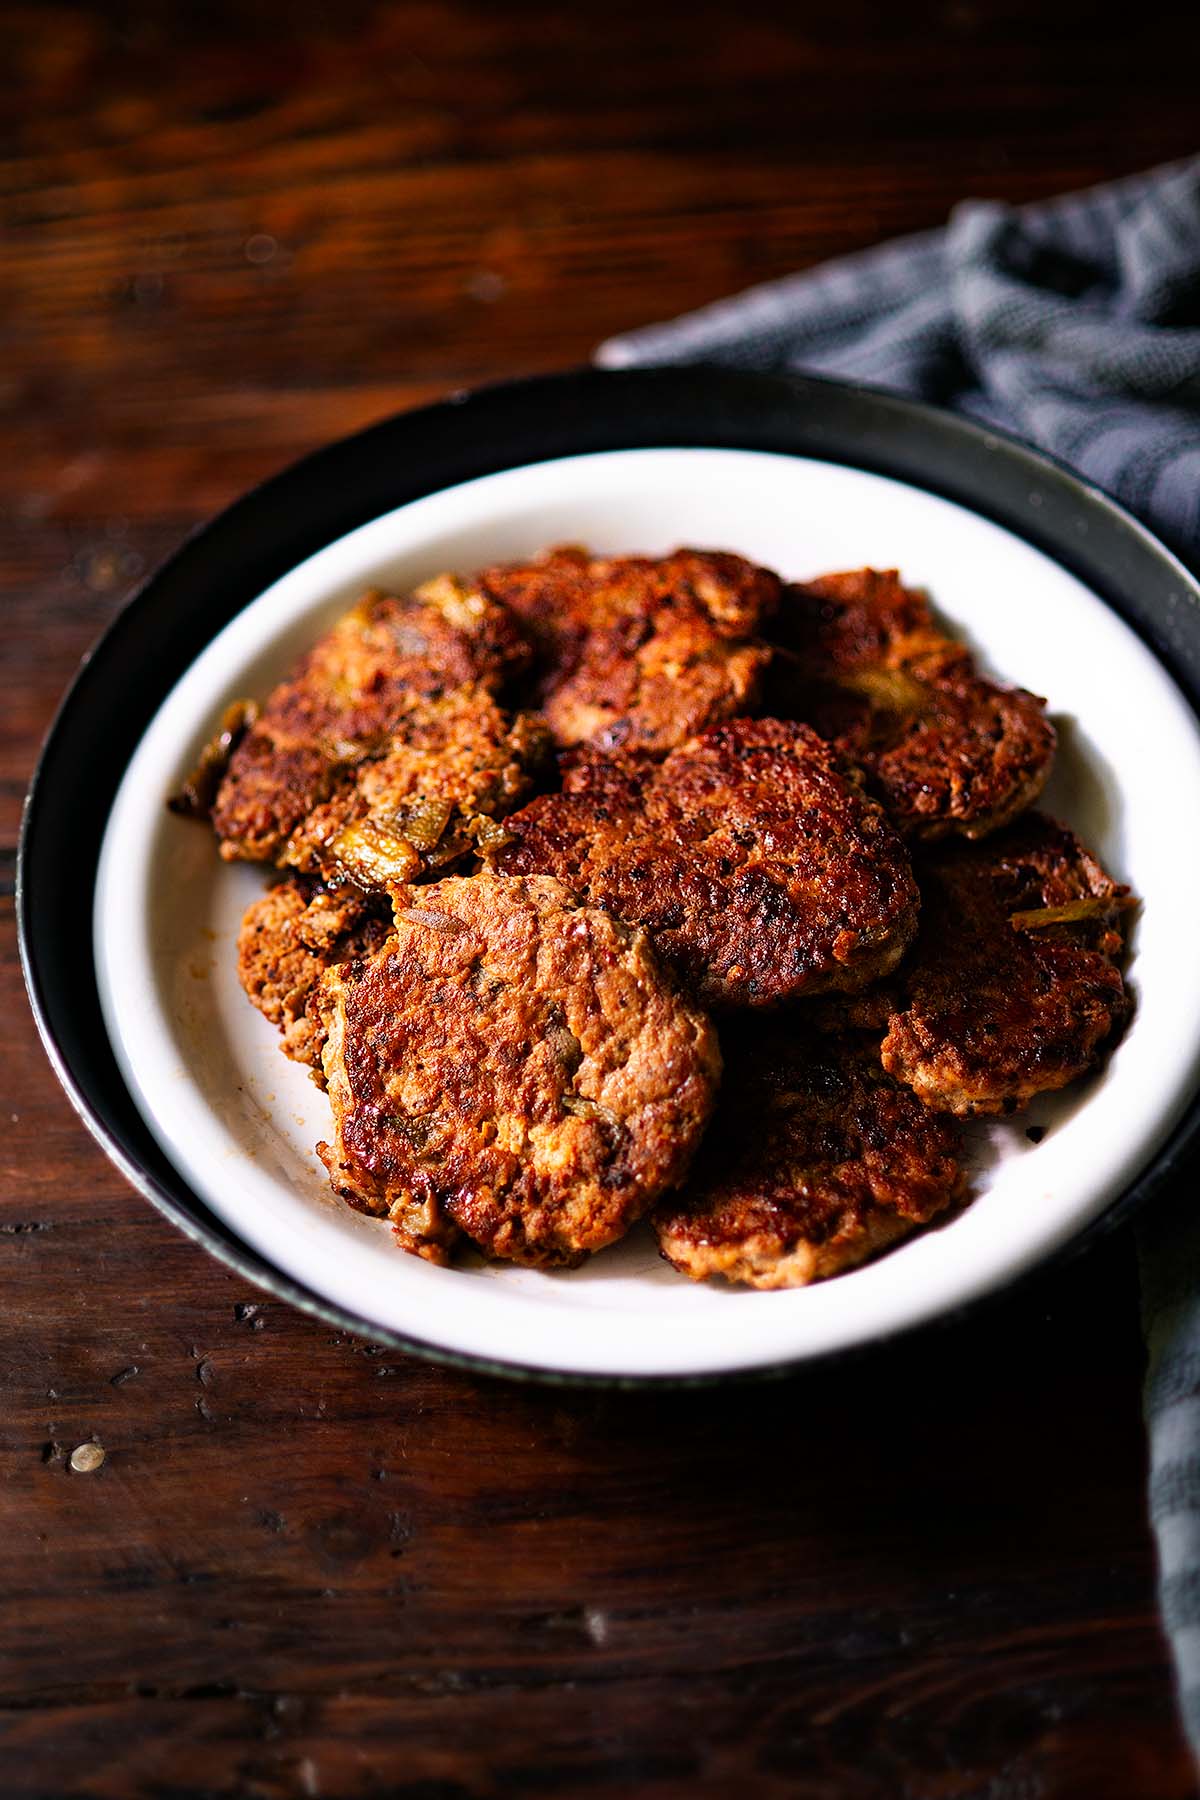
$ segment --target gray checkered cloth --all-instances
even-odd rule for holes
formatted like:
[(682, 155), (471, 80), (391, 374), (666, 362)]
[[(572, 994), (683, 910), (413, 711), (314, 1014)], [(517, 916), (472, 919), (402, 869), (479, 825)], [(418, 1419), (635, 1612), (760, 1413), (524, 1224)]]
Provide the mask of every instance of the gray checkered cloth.
[(676, 320), (610, 339), (595, 355), (602, 367), (701, 362), (758, 369), (798, 369), (863, 382), (929, 400), (1018, 433), (1114, 494), (1184, 554), (1200, 555), (1200, 162), (1200, 158), (1075, 195), (1017, 209), (975, 201), (957, 207), (945, 229), (913, 236), (756, 288)]
[[(1200, 566), (1200, 162), (1198, 158), (1082, 193), (1019, 208), (973, 201), (956, 208), (945, 229), (910, 237), (759, 287), (679, 319), (641, 329), (601, 345), (596, 360), (607, 367), (696, 362), (823, 373), (916, 396), (1009, 429), (1060, 458), (1127, 504), (1194, 566)], [(1184, 1719), (1194, 1750), (1200, 1755), (1200, 1219), (1195, 1171), (1138, 1227), (1143, 1313), (1149, 1354), (1146, 1406), (1151, 1452), (1150, 1510), (1159, 1548), (1163, 1616), (1175, 1657)]]

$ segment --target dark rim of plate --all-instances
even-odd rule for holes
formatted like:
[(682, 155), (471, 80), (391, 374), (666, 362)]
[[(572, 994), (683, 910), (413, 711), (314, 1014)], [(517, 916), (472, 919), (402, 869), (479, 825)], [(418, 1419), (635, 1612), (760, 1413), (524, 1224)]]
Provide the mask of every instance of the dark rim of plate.
[[(221, 628), (281, 575), (342, 534), (406, 502), (486, 474), (574, 454), (641, 448), (720, 447), (801, 455), (883, 474), (958, 502), (1046, 551), (1098, 594), (1148, 643), (1200, 713), (1200, 585), (1160, 542), (1109, 497), (1019, 441), (927, 406), (876, 390), (802, 376), (688, 367), (638, 371), (580, 370), (486, 387), (398, 416), (308, 456), (244, 496), (195, 534), (137, 590), (82, 665), (51, 726), (26, 801), (18, 853), (16, 899), (22, 965), (34, 1015), (52, 1065), (83, 1122), (127, 1180), (188, 1235), (229, 1267), (277, 1297), (342, 1328), (446, 1364), (564, 1385), (677, 1386), (784, 1374), (816, 1359), (690, 1377), (577, 1374), (470, 1356), (396, 1333), (339, 1308), (285, 1275), (236, 1236), (186, 1184), (146, 1129), (119, 1072), (101, 1015), (89, 928), (80, 928), (80, 913), (89, 922), (100, 846), (113, 799), (131, 755), (167, 692)], [(1186, 1115), (1124, 1194), (1069, 1244), (1020, 1277), (909, 1331), (940, 1328), (1093, 1243), (1163, 1188), (1200, 1141), (1200, 1101), (1194, 1098)], [(831, 1355), (854, 1357), (884, 1341), (877, 1338)]]

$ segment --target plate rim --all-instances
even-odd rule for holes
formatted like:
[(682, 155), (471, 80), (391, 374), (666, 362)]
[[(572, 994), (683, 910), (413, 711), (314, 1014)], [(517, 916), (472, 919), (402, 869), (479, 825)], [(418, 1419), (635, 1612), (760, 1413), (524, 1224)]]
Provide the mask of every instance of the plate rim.
[[(328, 485), (332, 473), (399, 444), (398, 492), (388, 502), (351, 505), (348, 518), (309, 531), (312, 541), (284, 552), (277, 574), (381, 511), (481, 475), (595, 450), (700, 447), (770, 450), (870, 470), (948, 498), (1001, 525), (1084, 579), (1100, 599), (1139, 635), (1200, 715), (1200, 585), (1173, 551), (1108, 495), (1016, 437), (884, 390), (820, 377), (699, 367), (617, 371), (586, 368), (482, 386), (400, 413), (314, 451), (258, 484), (189, 535), (165, 561), (147, 574), (83, 659), (47, 730), (23, 807), (17, 857), (15, 899), (21, 967), (37, 1028), (52, 1067), (79, 1118), (125, 1179), (189, 1238), (245, 1279), (329, 1324), (444, 1365), (560, 1386), (680, 1387), (774, 1378), (835, 1359), (863, 1356), (898, 1337), (942, 1328), (1046, 1275), (1108, 1234), (1162, 1188), (1200, 1139), (1200, 1093), (1195, 1094), (1172, 1133), (1120, 1196), (1090, 1225), (1031, 1268), (934, 1318), (839, 1349), (744, 1369), (685, 1375), (580, 1373), (462, 1353), (366, 1320), (286, 1275), (213, 1215), (167, 1158), (133, 1145), (87, 1070), (65, 1045), (48, 986), (42, 935), (33, 911), (31, 868), (43, 852), (38, 834), (53, 796), (54, 760), (122, 644), (203, 561), (262, 514), (278, 513), (275, 544), (298, 495)], [(1177, 617), (1175, 643), (1153, 605), (1133, 602), (1106, 565), (1097, 575), (1092, 526), (1109, 545), (1180, 588), (1187, 605)], [(468, 465), (448, 474), (432, 459), (414, 482), (413, 464), (431, 430), (450, 438), (442, 453)], [(166, 693), (203, 644), (154, 682), (136, 743)], [(251, 572), (243, 598), (203, 628), (206, 643), (267, 584)], [(512, 434), (483, 450), (463, 449), (473, 426), (506, 424)], [(101, 1020), (101, 1052), (126, 1100), (130, 1099)], [(111, 793), (95, 835), (98, 846), (125, 762), (112, 756)], [(856, 427), (868, 429), (870, 454), (846, 452)], [(981, 495), (974, 463), (1002, 478)], [(88, 895), (95, 894), (95, 861), (89, 866)], [(1050, 490), (1030, 501), (1029, 482)], [(89, 944), (87, 960), (94, 988), (95, 966)]]

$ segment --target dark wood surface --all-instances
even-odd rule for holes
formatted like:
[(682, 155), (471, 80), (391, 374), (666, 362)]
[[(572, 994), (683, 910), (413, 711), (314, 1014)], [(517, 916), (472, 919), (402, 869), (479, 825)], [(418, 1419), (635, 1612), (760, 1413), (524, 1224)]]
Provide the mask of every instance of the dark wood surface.
[[(1136, 1281), (1127, 1237), (970, 1321), (857, 1365), (736, 1392), (630, 1395), (537, 1390), (435, 1369), (342, 1336), (252, 1292), (169, 1229), (108, 1167), (60, 1095), (23, 1006), (7, 897), (1, 981), (4, 1122), (0, 1206), (0, 1788), (6, 1796), (468, 1796), (745, 1794), (845, 1800), (1177, 1800), (1196, 1791), (1173, 1713), (1145, 1516)], [(484, 0), (153, 6), (111, 1), (5, 8), (0, 502), (4, 607), (0, 803), (7, 896), (21, 795), (59, 691), (133, 582), (210, 512), (302, 451), (452, 386), (580, 361), (600, 336), (893, 233), (937, 223), (964, 193), (1032, 198), (1194, 149), (1197, 25), (1178, 8), (1108, 22), (1092, 4), (772, 5), (487, 5)], [(107, 1453), (97, 1472), (73, 1473), (69, 1452), (94, 1437)]]

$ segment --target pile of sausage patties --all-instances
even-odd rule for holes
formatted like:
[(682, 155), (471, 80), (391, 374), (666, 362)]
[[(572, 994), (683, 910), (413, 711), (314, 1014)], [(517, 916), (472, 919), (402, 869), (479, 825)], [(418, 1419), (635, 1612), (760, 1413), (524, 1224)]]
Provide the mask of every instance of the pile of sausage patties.
[(542, 1268), (574, 1266), (647, 1218), (664, 1256), (682, 1273), (778, 1289), (836, 1275), (964, 1203), (961, 1119), (1011, 1113), (1088, 1071), (1119, 1035), (1128, 1010), (1121, 966), (1130, 898), (1068, 829), (1033, 809), (1052, 764), (1056, 738), (1042, 699), (990, 680), (897, 573), (864, 569), (791, 585), (734, 554), (682, 549), (661, 559), (596, 556), (572, 546), (465, 577), (440, 575), (404, 597), (372, 592), (320, 639), (260, 707), (245, 705), (207, 756), (203, 804), (226, 859), (269, 863), (277, 873), (241, 926), (238, 966), (245, 991), (330, 1096), (332, 1140), (317, 1147), (337, 1195), (389, 1223), (403, 1249), (440, 1264), (469, 1244), (489, 1257)]

